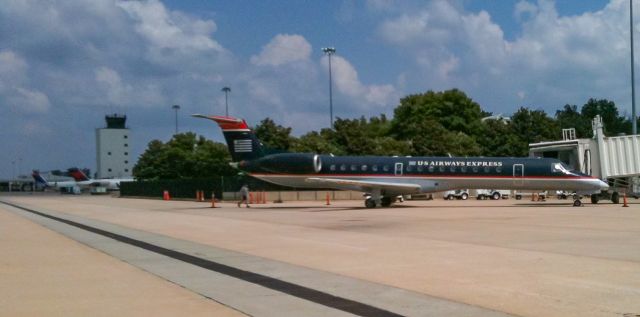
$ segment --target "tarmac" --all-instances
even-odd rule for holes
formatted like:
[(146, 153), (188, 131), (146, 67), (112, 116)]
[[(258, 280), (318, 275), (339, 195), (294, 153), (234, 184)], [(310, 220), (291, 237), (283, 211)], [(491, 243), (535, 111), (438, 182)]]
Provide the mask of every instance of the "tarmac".
[(640, 202), (632, 199), (628, 208), (608, 203), (571, 207), (571, 201), (551, 199), (543, 202), (509, 200), (489, 201), (408, 201), (389, 208), (365, 209), (362, 201), (335, 201), (329, 206), (317, 201), (254, 205), (250, 208), (238, 208), (232, 203), (221, 203), (210, 209), (210, 203), (117, 198), (106, 196), (65, 196), (57, 194), (1, 194), (0, 205), (0, 316), (62, 316), (111, 315), (303, 316), (640, 316)]

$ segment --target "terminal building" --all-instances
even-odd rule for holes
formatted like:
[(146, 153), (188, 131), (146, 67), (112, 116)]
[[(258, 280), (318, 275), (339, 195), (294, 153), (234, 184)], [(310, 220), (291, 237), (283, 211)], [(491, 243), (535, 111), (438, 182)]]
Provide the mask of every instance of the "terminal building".
[(106, 116), (106, 127), (96, 129), (97, 170), (96, 174), (96, 178), (122, 178), (131, 177), (132, 173), (131, 147), (130, 143), (131, 139), (130, 135), (130, 131), (126, 126), (126, 116), (114, 114)]

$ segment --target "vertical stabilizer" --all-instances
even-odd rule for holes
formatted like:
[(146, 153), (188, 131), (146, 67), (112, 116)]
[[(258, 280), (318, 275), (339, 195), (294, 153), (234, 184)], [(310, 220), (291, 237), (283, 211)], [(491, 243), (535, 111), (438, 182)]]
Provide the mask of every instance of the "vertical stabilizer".
[(238, 162), (246, 160), (251, 160), (259, 158), (265, 155), (265, 150), (263, 145), (257, 138), (254, 132), (249, 127), (243, 119), (224, 116), (209, 116), (197, 114), (194, 114), (193, 117), (203, 118), (211, 120), (216, 122), (222, 130), (224, 136), (228, 147), (229, 152), (234, 162)]

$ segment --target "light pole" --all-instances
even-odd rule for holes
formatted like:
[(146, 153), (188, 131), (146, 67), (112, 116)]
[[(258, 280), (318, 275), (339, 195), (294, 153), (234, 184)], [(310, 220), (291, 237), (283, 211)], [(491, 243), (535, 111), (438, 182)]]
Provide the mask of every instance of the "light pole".
[(177, 136), (178, 132), (178, 111), (181, 107), (178, 105), (173, 105), (172, 108), (173, 109), (175, 110), (175, 133)]
[(630, 8), (630, 38), (631, 46), (630, 44), (631, 50), (631, 71), (632, 105), (632, 134), (635, 135), (637, 134), (637, 121), (635, 101), (635, 93), (634, 58), (634, 40), (633, 33), (634, 35), (633, 28), (633, 9), (632, 0), (629, 0)]
[(12, 163), (12, 181), (16, 178), (15, 175), (15, 167), (16, 161), (14, 160), (10, 163)]
[(329, 70), (329, 81), (330, 103), (330, 125), (333, 130), (334, 125), (333, 124), (334, 120), (333, 119), (333, 115), (332, 94), (332, 73), (331, 60), (331, 56), (336, 53), (336, 49), (332, 47), (325, 47), (327, 48), (322, 48), (322, 51), (328, 56)]
[(228, 87), (224, 87), (220, 90), (223, 91), (225, 94), (225, 116), (229, 117), (228, 110), (228, 93), (232, 90)]

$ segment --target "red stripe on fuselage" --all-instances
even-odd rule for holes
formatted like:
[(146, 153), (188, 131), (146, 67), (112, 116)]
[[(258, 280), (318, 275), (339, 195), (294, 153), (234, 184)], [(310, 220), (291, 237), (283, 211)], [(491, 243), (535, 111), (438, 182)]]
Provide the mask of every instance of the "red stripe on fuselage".
[(593, 177), (581, 176), (572, 176), (568, 175), (556, 176), (533, 176), (515, 177), (511, 175), (437, 175), (405, 174), (401, 175), (381, 174), (298, 174), (276, 173), (249, 173), (249, 175), (258, 177), (263, 176), (281, 176), (285, 177), (289, 176), (310, 177), (376, 177), (399, 178), (422, 178), (426, 179), (439, 178), (467, 178), (490, 179), (597, 179)]

